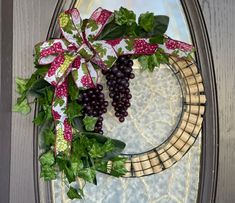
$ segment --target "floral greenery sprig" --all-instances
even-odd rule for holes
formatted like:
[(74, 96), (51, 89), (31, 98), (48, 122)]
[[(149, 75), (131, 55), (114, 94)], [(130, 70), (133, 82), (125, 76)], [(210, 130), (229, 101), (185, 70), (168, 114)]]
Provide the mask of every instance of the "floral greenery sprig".
[[(73, 129), (73, 140), (70, 154), (59, 154), (55, 157), (53, 152), (55, 141), (54, 129), (55, 127), (51, 110), (51, 102), (53, 98), (53, 87), (39, 77), (44, 75), (48, 68), (47, 67), (41, 68), (36, 65), (37, 70), (32, 75), (29, 79), (16, 78), (17, 91), (20, 95), (13, 110), (25, 114), (30, 113), (30, 106), (27, 100), (31, 95), (35, 98), (32, 102), (38, 102), (40, 106), (39, 112), (33, 123), (40, 127), (40, 134), (43, 139), (42, 147), (46, 150), (40, 157), (41, 171), (40, 176), (44, 178), (44, 180), (48, 181), (56, 179), (58, 172), (64, 172), (65, 175), (69, 183), (73, 183), (77, 177), (81, 178), (86, 181), (96, 184), (96, 171), (104, 172), (117, 177), (124, 175), (127, 172), (124, 166), (125, 158), (119, 156), (126, 144), (118, 140), (108, 138), (99, 134), (93, 133), (94, 127), (97, 120), (95, 117), (91, 117), (83, 115), (83, 108), (80, 104), (76, 103), (80, 93), (76, 88), (71, 76), (69, 76), (69, 89), (68, 118), (72, 125)], [(69, 185), (68, 197), (72, 199), (75, 198), (82, 198), (83, 194), (81, 188), (75, 188)], [(107, 164), (111, 161), (112, 165)]]
[[(150, 42), (154, 44), (163, 44), (166, 39), (164, 35), (168, 27), (169, 21), (169, 17), (164, 15), (154, 15), (154, 13), (147, 12), (140, 15), (138, 19), (138, 24), (136, 21), (136, 14), (132, 11), (122, 7), (119, 10), (114, 12), (115, 17), (110, 23), (106, 25), (106, 26), (99, 37), (99, 39), (103, 39), (106, 40), (120, 38), (131, 37), (135, 38), (142, 37), (146, 37), (150, 38)], [(160, 48), (158, 51), (151, 55), (144, 55), (137, 58), (141, 66), (144, 70), (148, 70), (152, 72), (155, 68), (160, 66), (160, 64), (166, 64), (168, 61), (168, 55), (164, 54), (164, 50), (163, 52)]]
[[(127, 172), (124, 165), (126, 158), (119, 156), (125, 147), (125, 143), (121, 141), (109, 138), (93, 132), (97, 121), (97, 117), (87, 116), (84, 112), (84, 106), (78, 102), (80, 95), (83, 90), (78, 89), (71, 72), (67, 75), (68, 89), (68, 97), (66, 97), (67, 104), (65, 110), (68, 122), (72, 130), (72, 138), (70, 151), (63, 151), (55, 154), (56, 143), (56, 139), (62, 139), (59, 137), (55, 138), (56, 124), (53, 119), (52, 104), (56, 87), (44, 80), (45, 76), (50, 68), (50, 65), (40, 65), (38, 64), (40, 50), (36, 50), (35, 61), (35, 72), (27, 79), (16, 78), (16, 82), (17, 86), (16, 90), (19, 94), (16, 105), (13, 107), (13, 111), (19, 112), (23, 114), (28, 114), (31, 110), (30, 104), (39, 103), (39, 111), (33, 123), (38, 126), (43, 140), (42, 146), (44, 150), (39, 159), (41, 166), (41, 171), (40, 175), (44, 180), (48, 181), (56, 179), (58, 173), (63, 172), (67, 179), (68, 190), (67, 194), (70, 199), (80, 199), (84, 196), (82, 188), (73, 187), (76, 178), (81, 178), (85, 181), (96, 184), (96, 171), (107, 173), (116, 177), (122, 176)], [(157, 48), (156, 44), (160, 45), (165, 43), (167, 39), (164, 34), (167, 29), (169, 21), (169, 17), (161, 15), (155, 15), (149, 12), (140, 15), (137, 24), (134, 12), (122, 7), (114, 13), (113, 18), (104, 28), (98, 36), (97, 40), (106, 40), (106, 43), (112, 42), (110, 40), (125, 39), (122, 41), (128, 45), (123, 48), (133, 53), (138, 52), (138, 47), (134, 47), (134, 43), (138, 44), (138, 38), (142, 38), (140, 41), (145, 44), (148, 49), (151, 49), (150, 53), (153, 53), (151, 42), (157, 51), (150, 55), (143, 55), (143, 48), (140, 56), (133, 54), (131, 58), (138, 58), (143, 69), (152, 71), (162, 63), (168, 63), (168, 56), (161, 47)], [(71, 40), (73, 26), (69, 21), (67, 12), (61, 14), (61, 25)], [(82, 21), (82, 26), (78, 28), (84, 31), (88, 27), (93, 33), (97, 28), (97, 24), (91, 19), (86, 19)], [(188, 48), (186, 44), (174, 42), (168, 43), (169, 49), (179, 48), (184, 50)], [(97, 44), (92, 48), (96, 48), (103, 57), (108, 50), (102, 49), (102, 44)], [(83, 49), (80, 54), (89, 59), (89, 50)], [(79, 26), (77, 10), (73, 14)], [(77, 37), (75, 43), (80, 43), (81, 38)], [(110, 15), (110, 11), (105, 10), (106, 14)], [(67, 46), (68, 42), (64, 42), (63, 46)], [(91, 61), (94, 67), (98, 66)], [(54, 102), (61, 103), (60, 99)], [(146, 41), (148, 37), (150, 44)], [(69, 60), (72, 57), (67, 55)], [(110, 58), (113, 63), (113, 57)], [(88, 83), (87, 77), (84, 77)], [(60, 134), (58, 129), (56, 133)], [(61, 51), (61, 47), (57, 48)]]

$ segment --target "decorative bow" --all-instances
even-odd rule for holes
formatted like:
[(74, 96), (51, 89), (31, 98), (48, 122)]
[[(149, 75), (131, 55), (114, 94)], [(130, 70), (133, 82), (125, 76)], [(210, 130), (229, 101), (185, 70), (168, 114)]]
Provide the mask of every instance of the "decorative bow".
[(149, 44), (149, 39), (145, 38), (127, 39), (129, 38), (109, 40), (96, 40), (99, 35), (102, 31), (106, 24), (110, 22), (113, 18), (113, 12), (100, 8), (96, 9), (84, 26), (78, 10), (74, 8), (60, 14), (59, 19), (59, 24), (64, 38), (58, 39), (54, 39), (40, 43), (35, 46), (36, 54), (39, 64), (52, 64), (44, 78), (48, 82), (55, 87), (55, 92), (52, 107), (52, 111), (56, 127), (56, 141), (55, 152), (57, 153), (66, 151), (70, 149), (72, 138), (72, 128), (68, 121), (66, 113), (68, 91), (67, 78), (68, 74), (71, 73), (77, 87), (83, 89), (92, 88), (96, 86), (98, 74), (92, 64), (95, 64), (104, 69), (110, 68), (115, 62), (120, 55), (132, 54), (135, 55), (142, 55), (153, 54), (160, 47), (165, 53), (170, 54), (176, 50), (180, 51), (182, 56), (185, 56), (192, 51), (192, 46), (183, 42), (178, 41), (167, 38), (166, 42), (162, 45), (154, 44)]

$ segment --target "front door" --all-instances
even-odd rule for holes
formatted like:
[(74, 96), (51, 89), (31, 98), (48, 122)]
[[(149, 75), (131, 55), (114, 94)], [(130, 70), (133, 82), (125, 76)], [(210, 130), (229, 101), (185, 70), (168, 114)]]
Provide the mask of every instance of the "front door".
[[(56, 18), (61, 11), (75, 6), (80, 10), (82, 17), (88, 17), (95, 8), (101, 6), (110, 10), (118, 9), (121, 5), (132, 9), (138, 14), (147, 11), (170, 16), (170, 22), (167, 34), (173, 38), (185, 41), (194, 45), (197, 51), (194, 57), (203, 80), (207, 99), (202, 131), (197, 135), (197, 140), (184, 157), (170, 168), (159, 173), (143, 177), (116, 179), (103, 174), (97, 175), (98, 186), (87, 185), (85, 202), (136, 202), (183, 203), (200, 202), (204, 203), (213, 202), (221, 203), (226, 202), (230, 203), (235, 202), (233, 191), (235, 180), (232, 173), (234, 169), (233, 158), (233, 135), (235, 131), (233, 125), (235, 108), (232, 102), (235, 98), (233, 93), (235, 72), (232, 67), (234, 43), (233, 31), (235, 14), (232, 12), (235, 6), (232, 0), (226, 2), (209, 0), (170, 0), (134, 1), (130, 0), (124, 1), (119, 0), (114, 2), (103, 0), (99, 1), (59, 0), (58, 2), (42, 0), (38, 1), (16, 0), (2, 1), (1, 0), (1, 55), (0, 88), (1, 131), (0, 154), (1, 160), (0, 175), (2, 180), (0, 188), (0, 202), (23, 203), (43, 202), (47, 203), (52, 202), (58, 203), (69, 201), (66, 196), (66, 187), (63, 182), (63, 174), (50, 183), (43, 182), (39, 177), (39, 169), (38, 158), (41, 148), (37, 148), (39, 143), (37, 129), (31, 123), (38, 109), (33, 107), (31, 113), (26, 117), (11, 111), (17, 97), (15, 82), (16, 77), (28, 77), (33, 71), (33, 47), (38, 41), (43, 41), (48, 37), (54, 37), (59, 36), (59, 31), (56, 25)], [(167, 67), (163, 67), (154, 74), (154, 81), (149, 88), (155, 89), (153, 101), (161, 101), (156, 103), (156, 122), (151, 127), (151, 121), (148, 126), (159, 132), (156, 139), (150, 136), (144, 122), (132, 121), (119, 128), (108, 122), (104, 125), (113, 129), (114, 136), (118, 136), (123, 129), (139, 135), (138, 139), (126, 136), (127, 149), (124, 153), (133, 155), (151, 149), (152, 145), (160, 146), (171, 134), (174, 129), (181, 112), (182, 103), (180, 95), (180, 87), (174, 74)], [(135, 90), (138, 85), (133, 82), (133, 96), (138, 99), (139, 89)], [(134, 118), (143, 113), (134, 109), (135, 103), (131, 112)], [(145, 115), (151, 116), (152, 108), (145, 108)], [(132, 146), (142, 144), (138, 149)], [(161, 79), (167, 77), (167, 82)], [(167, 90), (168, 85), (174, 85)], [(141, 76), (136, 75), (141, 81)], [(134, 176), (139, 176), (133, 172)]]

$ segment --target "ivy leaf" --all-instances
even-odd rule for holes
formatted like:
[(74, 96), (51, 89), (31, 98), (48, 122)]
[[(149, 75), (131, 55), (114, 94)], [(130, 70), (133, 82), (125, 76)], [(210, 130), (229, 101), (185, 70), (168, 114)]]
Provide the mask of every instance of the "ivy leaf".
[(114, 148), (115, 147), (111, 139), (108, 139), (103, 145), (98, 143), (99, 142), (95, 142), (92, 146), (92, 147), (89, 152), (89, 155), (93, 158), (100, 158), (104, 157), (104, 156), (107, 152), (111, 152)]
[(45, 76), (49, 69), (50, 65), (39, 65), (35, 67), (37, 68), (37, 69), (34, 74), (35, 74), (39, 76)]
[(86, 130), (89, 131), (94, 131), (95, 125), (98, 119), (97, 117), (89, 116), (85, 116), (83, 120), (84, 125)]
[(82, 116), (81, 109), (82, 111), (82, 106), (78, 104), (78, 103), (74, 101), (74, 102), (68, 104), (67, 110), (67, 114), (70, 122), (72, 122), (73, 119), (77, 117)]
[(69, 189), (68, 193), (67, 191), (67, 195), (70, 199), (74, 200), (72, 199), (82, 199), (81, 191), (79, 195), (78, 190), (70, 186)]
[(155, 55), (157, 58), (157, 59), (160, 64), (167, 64), (169, 61), (169, 55), (165, 54), (164, 55), (164, 50), (160, 48), (159, 48), (155, 54)]
[(150, 43), (155, 44), (164, 44), (165, 40), (166, 40), (164, 36), (162, 35), (157, 35), (151, 38), (150, 39)]
[(71, 163), (66, 157), (62, 156), (57, 156), (56, 158), (56, 162), (58, 165), (60, 170), (63, 171), (64, 171), (65, 174), (67, 179), (68, 179), (69, 184), (70, 183), (75, 181), (75, 176)]
[(110, 152), (114, 149), (115, 146), (112, 140), (113, 139), (108, 139), (105, 143), (102, 148), (103, 148), (103, 150), (105, 153)]
[(145, 70), (149, 70), (151, 72), (153, 71), (155, 67), (159, 67), (160, 65), (160, 64), (157, 59), (157, 58), (154, 54), (152, 55), (147, 55), (139, 57), (138, 60), (140, 64), (142, 69)]
[(126, 36), (132, 38), (140, 37), (142, 36), (141, 33), (143, 29), (135, 22), (134, 24), (133, 22), (130, 26), (126, 26), (127, 28), (127, 32)]
[(82, 135), (80, 136), (76, 139), (73, 140), (72, 145), (72, 155), (75, 161), (76, 160), (80, 158), (84, 158), (82, 157), (86, 158), (88, 155), (87, 150), (86, 150), (89, 145), (90, 145), (89, 143), (89, 139)]
[(46, 121), (51, 121), (52, 119), (52, 110), (51, 105), (43, 105), (41, 104), (45, 114), (45, 121), (48, 120)]
[(23, 94), (27, 89), (26, 85), (28, 81), (28, 79), (22, 79), (18, 77), (17, 77), (15, 81), (16, 81), (16, 86), (17, 84), (16, 90), (19, 94)]
[(98, 38), (100, 40), (107, 40), (114, 39), (123, 38), (126, 32), (127, 28), (127, 26), (123, 25), (119, 25), (115, 23), (115, 20), (112, 20), (111, 22), (107, 24), (100, 34)]
[(139, 17), (139, 25), (147, 32), (151, 32), (153, 30), (154, 26), (154, 14), (149, 12), (148, 12), (141, 14)]
[(95, 166), (96, 170), (104, 173), (108, 173), (106, 172), (111, 169), (110, 168), (108, 165), (108, 160), (99, 159), (99, 160), (95, 162)]
[(23, 98), (19, 98), (17, 101), (17, 102), (14, 106), (12, 110), (14, 112), (18, 112), (23, 114), (26, 115), (29, 113), (30, 113), (31, 109), (31, 108), (28, 103), (27, 99), (24, 97)]
[(83, 168), (83, 163), (81, 159), (74, 159), (76, 160), (71, 160), (71, 167), (75, 175), (76, 176), (77, 176), (79, 171)]
[(91, 182), (89, 183), (93, 183), (93, 182), (96, 176), (96, 172), (95, 169), (91, 168), (85, 168), (81, 169), (78, 173), (78, 175), (81, 179), (82, 178), (86, 181)]
[(112, 162), (112, 166), (110, 174), (116, 177), (119, 177), (125, 175), (127, 173), (127, 169), (125, 167), (125, 163), (127, 159), (128, 158), (122, 157), (116, 157), (111, 160)]
[(121, 7), (119, 8), (121, 9), (114, 11), (115, 21), (118, 25), (129, 25), (127, 26), (131, 25), (131, 24), (136, 22), (136, 16), (134, 12), (125, 8)]
[(102, 158), (105, 154), (105, 153), (102, 148), (102, 145), (98, 143), (94, 143), (92, 146), (91, 150), (89, 151), (89, 155), (93, 158)]
[[(99, 134), (90, 132), (82, 132), (86, 137), (90, 139), (94, 139), (98, 142), (104, 145), (105, 146), (107, 144), (106, 154), (104, 158), (106, 159), (110, 159), (114, 157), (119, 155), (122, 152), (126, 145), (125, 143), (119, 140), (113, 139), (108, 138)], [(108, 149), (110, 146), (110, 149), (112, 144), (112, 149), (110, 152)], [(111, 143), (107, 142), (109, 139)]]
[(82, 131), (83, 129), (83, 121), (81, 119), (75, 118), (74, 118), (72, 122), (71, 122), (73, 127), (79, 131)]
[(53, 165), (55, 163), (55, 159), (52, 151), (49, 151), (45, 153), (40, 156), (39, 160), (42, 166), (46, 165), (49, 166)]
[(45, 129), (42, 134), (44, 139), (44, 142), (46, 146), (52, 146), (54, 144), (55, 140), (55, 135), (51, 129)]
[(34, 82), (29, 90), (32, 95), (39, 96), (43, 96), (43, 94), (46, 88), (47, 88), (51, 85), (47, 82), (42, 78), (39, 79)]
[(40, 177), (43, 177), (45, 181), (50, 181), (56, 179), (56, 172), (53, 166), (52, 166), (45, 165), (41, 167)]
[(46, 116), (45, 118), (45, 113), (46, 112), (43, 111), (39, 112), (37, 116), (33, 121), (34, 124), (38, 126), (42, 125), (45, 121), (46, 119), (45, 120)]
[(79, 97), (79, 91), (75, 84), (71, 74), (69, 74), (68, 79), (68, 92), (70, 97), (72, 101), (77, 100)]

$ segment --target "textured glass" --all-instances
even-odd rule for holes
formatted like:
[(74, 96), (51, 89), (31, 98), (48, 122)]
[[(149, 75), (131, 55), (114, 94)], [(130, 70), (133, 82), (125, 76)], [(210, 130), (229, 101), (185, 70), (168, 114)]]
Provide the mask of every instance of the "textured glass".
[[(150, 149), (164, 142), (174, 129), (177, 124), (181, 112), (182, 100), (181, 89), (175, 76), (171, 70), (166, 66), (161, 66), (160, 69), (156, 69), (153, 73), (143, 72), (139, 71), (139, 65), (135, 60), (134, 69), (137, 78), (131, 81), (131, 92), (133, 96), (131, 101), (132, 105), (128, 112), (130, 113), (125, 123), (120, 124), (114, 116), (111, 106), (108, 112), (104, 117), (104, 130), (106, 135), (125, 141), (127, 145), (124, 153), (139, 153)], [(198, 140), (184, 157), (172, 167), (158, 174), (140, 178), (133, 178), (129, 179), (123, 178), (118, 179), (104, 174), (98, 174), (97, 178), (98, 186), (90, 184), (86, 184), (85, 189), (85, 199), (80, 202), (91, 203), (156, 203), (187, 203), (196, 202), (198, 189), (200, 162), (201, 144), (201, 135)], [(116, 10), (121, 6), (134, 10), (137, 15), (144, 12), (149, 11), (161, 15), (167, 15), (171, 18), (167, 33), (170, 37), (191, 43), (190, 34), (181, 5), (179, 0), (117, 0), (113, 1), (107, 0), (84, 0), (78, 2), (77, 6), (83, 18), (88, 18), (92, 12), (98, 7), (102, 7), (111, 10)], [(52, 183), (53, 199), (55, 203), (66, 202), (70, 202), (67, 198), (66, 191), (66, 187), (63, 181), (63, 177), (58, 177), (58, 179)], [(101, 83), (104, 83), (104, 79), (101, 79)]]

